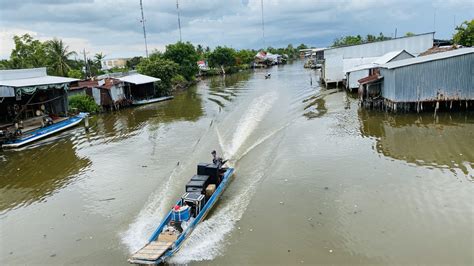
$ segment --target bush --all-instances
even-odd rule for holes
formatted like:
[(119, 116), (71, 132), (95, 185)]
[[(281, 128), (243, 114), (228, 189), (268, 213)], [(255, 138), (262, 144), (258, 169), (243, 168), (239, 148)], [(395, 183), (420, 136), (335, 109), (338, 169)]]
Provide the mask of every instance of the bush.
[(171, 44), (166, 46), (166, 51), (162, 54), (165, 59), (171, 60), (178, 64), (178, 70), (180, 75), (181, 75), (189, 81), (191, 81), (194, 76), (198, 73), (199, 69), (197, 63), (199, 56), (196, 51), (194, 47), (191, 43), (187, 42), (186, 43), (182, 42), (178, 42), (175, 44)]
[(182, 75), (178, 74), (179, 75), (175, 75), (171, 80), (172, 85), (174, 85), (186, 83), (186, 80)]
[(137, 66), (137, 69), (140, 74), (142, 74), (162, 79), (158, 84), (161, 88), (171, 88), (171, 82), (172, 78), (178, 74), (179, 65), (171, 60), (164, 59), (157, 54), (153, 54), (148, 58), (143, 58)]
[(68, 75), (67, 76), (71, 78), (82, 79), (84, 75), (83, 74), (80, 70), (76, 69), (72, 69), (68, 71)]
[(96, 104), (93, 98), (87, 95), (83, 94), (78, 94), (80, 95), (74, 95), (70, 97), (69, 98), (69, 107), (70, 109), (75, 108), (82, 112), (84, 112), (95, 113), (100, 111), (100, 106)]

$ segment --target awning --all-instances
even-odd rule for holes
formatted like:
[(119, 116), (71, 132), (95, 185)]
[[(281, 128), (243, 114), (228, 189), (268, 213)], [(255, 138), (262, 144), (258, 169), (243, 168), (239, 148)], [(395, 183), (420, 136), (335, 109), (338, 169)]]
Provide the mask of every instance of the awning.
[[(34, 68), (31, 69), (0, 70), (0, 88), (9, 88), (7, 89), (1, 89), (0, 94), (11, 95), (13, 89), (16, 95), (29, 94), (33, 94), (36, 90), (59, 89), (67, 89), (69, 83), (76, 81), (78, 81), (78, 79), (54, 76), (48, 76), (46, 72), (46, 68)], [(13, 97), (12, 95), (7, 97)]]
[(155, 78), (150, 76), (139, 74), (134, 74), (130, 75), (118, 78), (120, 80), (124, 82), (125, 82), (137, 85), (143, 84), (156, 82), (161, 80), (159, 78)]

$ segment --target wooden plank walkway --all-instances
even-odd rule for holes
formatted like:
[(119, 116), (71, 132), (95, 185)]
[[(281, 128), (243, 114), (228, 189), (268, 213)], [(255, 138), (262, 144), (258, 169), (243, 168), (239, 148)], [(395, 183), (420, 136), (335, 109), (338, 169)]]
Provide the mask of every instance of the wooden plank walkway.
[(144, 260), (155, 261), (172, 246), (173, 242), (152, 241), (134, 254), (131, 258), (133, 260)]

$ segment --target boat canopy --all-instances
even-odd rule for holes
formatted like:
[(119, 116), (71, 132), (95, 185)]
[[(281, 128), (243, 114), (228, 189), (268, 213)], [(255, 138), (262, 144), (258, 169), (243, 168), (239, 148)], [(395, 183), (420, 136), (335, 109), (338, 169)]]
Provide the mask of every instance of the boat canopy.
[(21, 96), (25, 94), (30, 95), (34, 93), (38, 90), (59, 89), (67, 90), (70, 82), (79, 81), (77, 79), (47, 75), (46, 68), (35, 68), (31, 69), (4, 70), (0, 70), (0, 97), (15, 97), (15, 95)]

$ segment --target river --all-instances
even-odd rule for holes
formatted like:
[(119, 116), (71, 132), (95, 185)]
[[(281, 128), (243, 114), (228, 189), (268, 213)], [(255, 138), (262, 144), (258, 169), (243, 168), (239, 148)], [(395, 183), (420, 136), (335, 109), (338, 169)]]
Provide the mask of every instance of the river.
[[(234, 178), (213, 211), (196, 229), (180, 251), (170, 262), (178, 264), (415, 264), (474, 264), (474, 113), (408, 114), (387, 114), (359, 109), (356, 97), (343, 91), (319, 87), (317, 71), (303, 69), (302, 61), (287, 65), (204, 80), (188, 90), (177, 94), (175, 100), (93, 116), (89, 132), (81, 126), (24, 149), (0, 151), (0, 265), (45, 264), (126, 265), (129, 254), (142, 246), (165, 213), (181, 195), (198, 162), (210, 160), (213, 148), (225, 156), (236, 169)], [(267, 70), (273, 75), (270, 79), (263, 78)]]

